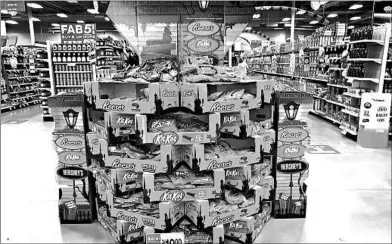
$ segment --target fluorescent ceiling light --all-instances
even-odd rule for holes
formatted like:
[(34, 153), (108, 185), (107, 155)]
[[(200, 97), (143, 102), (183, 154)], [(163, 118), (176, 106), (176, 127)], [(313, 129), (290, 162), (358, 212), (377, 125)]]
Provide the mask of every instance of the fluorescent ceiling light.
[(52, 23), (51, 25), (55, 27), (57, 27), (61, 25), (57, 23), (56, 23)]
[(311, 24), (318, 24), (319, 22), (320, 21), (314, 20), (309, 23)]
[(14, 24), (12, 25), (18, 24), (18, 22), (13, 20), (6, 20), (5, 22), (8, 24)]
[(245, 30), (251, 30), (253, 28), (251, 27), (246, 27)]
[(69, 0), (66, 2), (73, 3), (77, 3), (77, 0)]
[(164, 23), (163, 23), (158, 23), (154, 25), (157, 26), (164, 27), (168, 25)]
[(108, 17), (103, 18), (107, 21), (110, 21), (110, 18)]
[(254, 10), (267, 10), (271, 9), (271, 6), (259, 6), (254, 8), (256, 9)]
[(353, 20), (358, 20), (362, 18), (359, 16), (355, 16), (349, 19), (351, 20), (355, 21)]
[(99, 11), (95, 9), (88, 9), (87, 11), (92, 14), (99, 14)]
[(279, 30), (283, 29), (284, 28), (276, 27), (272, 29)]
[(67, 18), (68, 16), (66, 14), (62, 13), (57, 13), (57, 16), (63, 18)]
[(80, 23), (85, 23), (84, 20), (78, 20), (75, 22)]
[(300, 15), (307, 13), (306, 12), (306, 10), (300, 9), (302, 10), (300, 10), (295, 14)]
[(361, 4), (354, 4), (348, 8), (351, 10), (353, 10), (358, 9), (363, 7), (363, 5)]
[(40, 19), (35, 17), (32, 17), (32, 21), (40, 21)]
[(4, 9), (2, 9), (1, 12), (1, 14), (9, 14), (8, 10)]
[(43, 8), (40, 4), (34, 3), (27, 3), (26, 5), (29, 7), (37, 9), (42, 9)]
[(283, 20), (281, 21), (286, 22), (291, 20), (291, 18), (290, 18), (283, 18)]
[(260, 14), (255, 14), (254, 13), (253, 18), (260, 18)]
[(352, 25), (350, 26), (348, 26), (347, 29), (352, 29), (356, 28)]
[(329, 18), (334, 18), (338, 16), (338, 15), (333, 13), (331, 14), (330, 14), (326, 17)]

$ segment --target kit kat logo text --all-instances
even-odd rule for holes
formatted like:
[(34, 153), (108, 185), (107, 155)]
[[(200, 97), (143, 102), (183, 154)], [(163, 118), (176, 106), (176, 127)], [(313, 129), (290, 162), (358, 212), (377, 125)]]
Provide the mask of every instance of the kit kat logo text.
[(240, 121), (240, 120), (239, 116), (233, 115), (227, 115), (229, 116), (224, 116), (223, 119), (223, 124), (230, 124), (235, 123)]
[(116, 125), (123, 126), (130, 126), (134, 124), (134, 119), (130, 117), (125, 117), (119, 116), (116, 121)]
[(309, 132), (306, 130), (301, 128), (295, 127), (291, 127), (293, 128), (286, 128), (278, 131), (278, 140), (284, 142), (298, 142), (302, 141), (308, 137), (309, 136)]
[(212, 170), (222, 168), (228, 168), (232, 166), (232, 161), (224, 162), (217, 162), (216, 160), (212, 160), (214, 161), (211, 161), (207, 168), (207, 170)]
[(185, 197), (185, 192), (184, 192), (181, 190), (170, 190), (165, 192), (161, 195), (160, 200), (164, 202), (175, 202), (182, 201)]
[(129, 222), (135, 224), (137, 223), (137, 218), (135, 217), (128, 216), (124, 215), (124, 214), (121, 210), (117, 215), (117, 219), (122, 220), (128, 221)]
[(179, 136), (175, 133), (170, 131), (168, 132), (164, 132), (159, 134), (154, 137), (153, 142), (154, 144), (167, 145), (171, 145), (176, 144), (179, 138)]
[(174, 97), (178, 96), (178, 92), (177, 91), (173, 91), (165, 89), (164, 89), (162, 93), (162, 96), (165, 97)]
[(131, 232), (138, 231), (142, 229), (143, 227), (143, 226), (132, 223), (129, 225), (128, 231)]
[(295, 174), (303, 172), (307, 170), (308, 168), (308, 163), (298, 160), (287, 160), (289, 161), (284, 161), (277, 164), (277, 171), (284, 174)]
[(229, 169), (227, 170), (226, 171), (226, 177), (233, 178), (237, 178), (243, 175), (240, 171), (241, 170), (235, 169)]
[(191, 40), (187, 43), (188, 48), (196, 52), (210, 52), (214, 51), (219, 48), (219, 42), (216, 40), (211, 38), (205, 37), (198, 37)]
[(231, 215), (223, 217), (218, 216), (213, 219), (215, 220), (213, 220), (211, 225), (214, 226), (218, 225), (232, 222), (234, 219), (234, 215)]
[(86, 157), (84, 153), (83, 152), (73, 151), (64, 151), (59, 153), (58, 152), (58, 156), (59, 162), (64, 164), (71, 165), (78, 165), (82, 164), (86, 162)]
[(62, 136), (58, 138), (55, 140), (55, 144), (59, 147), (66, 149), (72, 150), (81, 149), (85, 147), (84, 140), (82, 137), (73, 135), (65, 135), (67, 136)]
[(230, 223), (229, 228), (229, 229), (234, 230), (240, 230), (244, 229), (245, 225), (243, 223), (239, 223), (239, 221), (234, 222)]
[(105, 101), (102, 106), (103, 111), (104, 110), (111, 111), (124, 111), (125, 109), (125, 105), (123, 104), (111, 104), (109, 101)]
[(283, 145), (277, 148), (277, 156), (283, 158), (295, 158), (304, 156), (304, 153), (306, 149), (306, 147), (302, 145), (298, 144), (291, 144), (287, 145)]
[(199, 36), (210, 36), (218, 32), (220, 29), (219, 25), (211, 21), (203, 20), (199, 21), (197, 21), (189, 24), (188, 27), (188, 31), (193, 34)]
[(76, 180), (83, 179), (87, 177), (87, 171), (84, 169), (79, 167), (71, 166), (69, 167), (64, 167), (57, 170), (57, 175), (63, 178), (71, 180)]
[(136, 181), (134, 180), (138, 179), (138, 175), (139, 176), (137, 173), (133, 172), (126, 172), (125, 174), (124, 172), (123, 178), (122, 176), (123, 182)]
[(235, 104), (222, 105), (218, 102), (214, 103), (211, 107), (210, 112), (220, 112), (233, 111), (235, 107)]

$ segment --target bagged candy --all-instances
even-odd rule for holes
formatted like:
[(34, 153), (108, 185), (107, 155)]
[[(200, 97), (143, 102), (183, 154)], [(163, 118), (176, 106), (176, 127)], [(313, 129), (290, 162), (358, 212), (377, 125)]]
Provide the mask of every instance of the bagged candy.
[(244, 93), (241, 98), (241, 99), (248, 100), (254, 99), (256, 97), (252, 94), (248, 93)]
[(149, 131), (154, 132), (159, 132), (172, 131), (176, 132), (177, 130), (176, 122), (174, 118), (154, 118), (149, 121), (148, 126)]
[(141, 150), (138, 148), (137, 148), (129, 143), (124, 143), (121, 145), (121, 149), (122, 149), (124, 153), (126, 153), (129, 158), (134, 159), (146, 159), (148, 158), (146, 154)]
[(245, 201), (238, 205), (240, 207), (238, 208), (242, 208), (250, 206), (255, 204), (255, 199), (253, 197), (249, 197), (251, 198), (245, 199)]
[(209, 185), (214, 184), (214, 180), (212, 176), (210, 175), (204, 175), (200, 176), (196, 176), (193, 181), (192, 184), (197, 185)]
[(245, 89), (238, 89), (231, 92), (232, 93), (227, 94), (226, 100), (236, 100), (241, 99), (241, 98), (243, 95), (245, 91)]
[(237, 204), (236, 205), (243, 203), (242, 202), (246, 201), (246, 199), (243, 194), (229, 190), (226, 190), (225, 193), (225, 199), (227, 202), (227, 203), (235, 205), (233, 204)]
[(224, 92), (221, 91), (213, 93), (208, 96), (208, 101), (214, 101), (220, 97), (223, 93)]

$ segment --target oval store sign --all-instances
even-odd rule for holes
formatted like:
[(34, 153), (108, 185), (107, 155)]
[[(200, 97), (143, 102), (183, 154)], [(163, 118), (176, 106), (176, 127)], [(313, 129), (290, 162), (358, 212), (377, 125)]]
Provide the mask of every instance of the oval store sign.
[(278, 140), (284, 142), (297, 142), (302, 141), (308, 137), (309, 136), (309, 132), (307, 130), (297, 127), (293, 127), (291, 128), (285, 128), (281, 130), (278, 131)]
[(219, 42), (216, 40), (211, 38), (205, 37), (198, 37), (189, 41), (187, 45), (188, 45), (188, 48), (196, 52), (210, 52), (214, 51), (219, 48)]
[(304, 153), (306, 149), (306, 147), (302, 145), (295, 144), (291, 144), (287, 145), (283, 145), (277, 148), (277, 156), (283, 158), (295, 158), (304, 156)]
[(66, 149), (72, 150), (81, 149), (85, 147), (84, 140), (82, 137), (73, 135), (68, 135), (66, 136), (62, 136), (58, 138), (55, 140), (55, 144), (59, 147)]
[(82, 164), (86, 162), (86, 157), (84, 153), (83, 152), (73, 151), (66, 151), (58, 153), (58, 156), (59, 162), (68, 165), (78, 165)]
[(219, 25), (211, 21), (201, 20), (203, 21), (197, 21), (189, 24), (188, 27), (188, 31), (193, 34), (195, 35), (202, 36), (210, 36), (218, 32), (220, 28)]
[(57, 175), (58, 175), (63, 178), (71, 180), (79, 180), (87, 177), (87, 171), (84, 169), (79, 167), (71, 166), (69, 167), (64, 167), (57, 170)]
[(295, 174), (303, 172), (307, 170), (309, 166), (306, 162), (298, 160), (287, 160), (289, 161), (285, 161), (278, 163), (277, 164), (277, 171), (284, 174)]

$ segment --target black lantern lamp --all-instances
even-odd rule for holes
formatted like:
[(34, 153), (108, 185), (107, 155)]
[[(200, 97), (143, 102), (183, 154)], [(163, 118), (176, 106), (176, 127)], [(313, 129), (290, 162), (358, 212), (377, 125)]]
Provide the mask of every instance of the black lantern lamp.
[(73, 129), (75, 127), (77, 120), (79, 112), (77, 112), (72, 109), (68, 109), (67, 111), (63, 112), (64, 117), (66, 121), (68, 128)]
[(206, 11), (209, 5), (209, 1), (198, 1), (199, 6), (200, 10), (204, 12), (205, 11)]
[(284, 105), (283, 105), (286, 116), (288, 120), (294, 120), (296, 118), (300, 104), (295, 103), (294, 101), (290, 101), (290, 102)]

